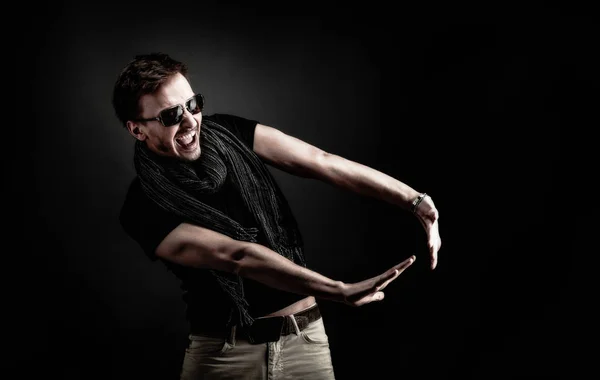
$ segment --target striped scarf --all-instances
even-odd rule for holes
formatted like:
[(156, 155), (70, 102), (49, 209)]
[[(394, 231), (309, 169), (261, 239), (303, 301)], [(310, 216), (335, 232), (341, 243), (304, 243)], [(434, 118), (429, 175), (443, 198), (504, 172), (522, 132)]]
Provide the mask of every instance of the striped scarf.
[[(288, 203), (265, 164), (255, 153), (226, 128), (212, 121), (204, 119), (200, 131), (201, 157), (193, 163), (187, 163), (175, 159), (162, 157), (149, 150), (144, 142), (136, 141), (134, 156), (134, 165), (144, 191), (150, 199), (163, 209), (193, 223), (226, 235), (234, 239), (257, 243), (259, 231), (263, 233), (265, 246), (300, 265), (305, 266), (302, 237)], [(230, 181), (239, 193), (249, 213), (253, 216), (259, 228), (244, 226), (221, 211), (202, 202), (202, 195), (217, 193), (226, 181)], [(243, 280), (240, 276), (216, 270), (210, 270), (223, 290), (230, 296), (239, 314), (239, 320), (242, 327), (250, 326), (254, 320), (248, 311), (248, 304), (244, 297)]]

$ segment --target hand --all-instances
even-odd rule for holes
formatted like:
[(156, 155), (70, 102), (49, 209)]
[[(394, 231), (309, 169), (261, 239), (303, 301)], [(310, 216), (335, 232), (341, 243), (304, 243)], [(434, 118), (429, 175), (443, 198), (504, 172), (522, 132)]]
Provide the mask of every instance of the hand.
[(382, 274), (357, 283), (348, 284), (342, 283), (342, 302), (349, 305), (358, 307), (374, 301), (380, 301), (384, 298), (384, 294), (382, 291), (390, 282), (394, 280), (415, 261), (416, 257), (414, 255), (391, 268)]
[(425, 229), (427, 236), (427, 241), (431, 262), (431, 269), (435, 269), (438, 261), (438, 252), (441, 246), (441, 239), (439, 233), (439, 222), (438, 224), (439, 214), (430, 196), (426, 196), (420, 203), (415, 211), (417, 218)]

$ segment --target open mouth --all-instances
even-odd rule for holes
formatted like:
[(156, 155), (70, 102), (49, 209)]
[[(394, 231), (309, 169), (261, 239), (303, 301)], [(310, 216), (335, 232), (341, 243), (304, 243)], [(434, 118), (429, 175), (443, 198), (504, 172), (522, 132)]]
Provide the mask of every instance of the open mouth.
[(197, 140), (197, 132), (194, 130), (192, 130), (188, 132), (175, 138), (175, 140), (177, 144), (181, 149), (186, 150), (192, 150), (194, 147)]

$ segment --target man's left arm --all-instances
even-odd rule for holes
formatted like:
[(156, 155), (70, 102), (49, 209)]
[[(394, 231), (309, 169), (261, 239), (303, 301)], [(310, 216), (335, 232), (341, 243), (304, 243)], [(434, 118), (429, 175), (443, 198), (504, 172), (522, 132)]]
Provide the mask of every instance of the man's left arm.
[(420, 197), (422, 194), (406, 184), (382, 172), (334, 154), (330, 153), (270, 126), (258, 124), (255, 131), (254, 142), (254, 150), (258, 156), (271, 165), (288, 173), (301, 177), (317, 179), (349, 191), (362, 195), (375, 198), (400, 207), (406, 210), (413, 211), (414, 203), (418, 202), (413, 212), (426, 231), (432, 269), (436, 268), (438, 252), (441, 246), (438, 221), (439, 214), (430, 196)]

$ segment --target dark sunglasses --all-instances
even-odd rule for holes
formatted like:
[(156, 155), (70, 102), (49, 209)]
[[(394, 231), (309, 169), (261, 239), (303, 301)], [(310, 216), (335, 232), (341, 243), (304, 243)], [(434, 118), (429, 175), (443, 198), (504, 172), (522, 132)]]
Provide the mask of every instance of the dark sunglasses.
[[(182, 104), (180, 104), (161, 111), (158, 117), (151, 118), (147, 119), (136, 119), (132, 121), (142, 122), (143, 121), (152, 121), (157, 120), (161, 122), (165, 127), (169, 127), (180, 123), (183, 118), (184, 113), (184, 109)], [(185, 107), (191, 114), (195, 115), (202, 111), (204, 104), (204, 98), (202, 94), (196, 94), (185, 102)]]

